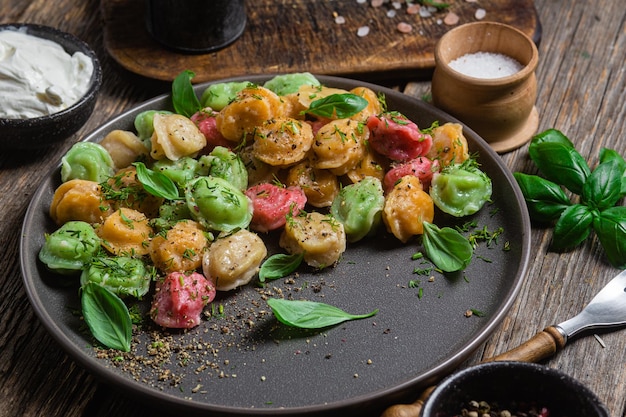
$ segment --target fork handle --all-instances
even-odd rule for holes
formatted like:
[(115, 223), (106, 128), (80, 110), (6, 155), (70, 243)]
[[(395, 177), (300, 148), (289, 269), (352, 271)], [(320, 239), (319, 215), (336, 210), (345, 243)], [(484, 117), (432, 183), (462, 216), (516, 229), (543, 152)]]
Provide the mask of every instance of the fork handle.
[(502, 361), (537, 362), (552, 356), (557, 352), (563, 349), (566, 343), (566, 338), (555, 326), (549, 326), (519, 346), (492, 358), (485, 359), (483, 362)]
[[(535, 362), (548, 358), (564, 348), (567, 340), (565, 336), (554, 326), (549, 326), (521, 345), (494, 357), (485, 359), (481, 362), (504, 361)], [(426, 400), (435, 388), (435, 385), (425, 389), (417, 400), (410, 404), (400, 404), (391, 406), (384, 411), (381, 417), (419, 417), (419, 414)]]

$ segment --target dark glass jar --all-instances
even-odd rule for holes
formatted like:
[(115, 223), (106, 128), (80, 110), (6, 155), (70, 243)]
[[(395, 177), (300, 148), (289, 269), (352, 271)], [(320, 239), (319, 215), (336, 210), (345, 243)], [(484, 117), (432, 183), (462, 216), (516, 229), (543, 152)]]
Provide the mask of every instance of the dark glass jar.
[(165, 46), (180, 52), (193, 53), (204, 53), (214, 51), (228, 46), (241, 36), (246, 26), (246, 17), (244, 0), (146, 0), (146, 23), (147, 29), (154, 39)]

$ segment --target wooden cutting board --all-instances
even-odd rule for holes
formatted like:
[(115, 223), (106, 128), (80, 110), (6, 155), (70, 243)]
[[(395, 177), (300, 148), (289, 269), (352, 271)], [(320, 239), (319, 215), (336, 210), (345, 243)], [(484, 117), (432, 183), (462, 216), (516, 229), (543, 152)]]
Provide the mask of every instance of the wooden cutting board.
[[(408, 13), (404, 0), (393, 18), (387, 14), (394, 7), (390, 1), (379, 7), (373, 7), (370, 2), (360, 3), (355, 0), (247, 0), (246, 8), (248, 19), (245, 31), (237, 41), (224, 49), (211, 53), (197, 55), (180, 53), (166, 49), (151, 38), (144, 25), (144, 2), (139, 0), (101, 0), (101, 8), (104, 21), (104, 44), (113, 59), (129, 71), (154, 79), (170, 81), (181, 71), (188, 69), (196, 73), (193, 83), (245, 75), (298, 72), (307, 71), (318, 74), (348, 76), (368, 80), (398, 77), (427, 78), (434, 67), (434, 48), (437, 41), (445, 32), (458, 25), (476, 21), (475, 13), (480, 7), (486, 11), (485, 20), (502, 22), (516, 27), (538, 42), (541, 36), (541, 26), (532, 0), (447, 0), (448, 9), (426, 17)], [(451, 12), (460, 18), (455, 26), (444, 23), (445, 15)], [(399, 22), (409, 23), (413, 30), (409, 33), (402, 33), (396, 28)], [(356, 31), (363, 26), (370, 27), (368, 36), (359, 36)], [(346, 19), (342, 25), (335, 22), (337, 15)]]

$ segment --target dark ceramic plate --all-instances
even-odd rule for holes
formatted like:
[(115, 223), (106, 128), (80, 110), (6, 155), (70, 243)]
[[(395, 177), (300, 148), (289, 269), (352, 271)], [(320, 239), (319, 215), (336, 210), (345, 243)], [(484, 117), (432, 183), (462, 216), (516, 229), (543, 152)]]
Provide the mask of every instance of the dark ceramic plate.
[[(79, 304), (76, 287), (62, 288), (36, 258), (46, 234), (56, 228), (46, 213), (54, 191), (60, 182), (59, 169), (55, 169), (37, 191), (26, 214), (21, 241), (21, 260), (24, 282), (33, 307), (48, 330), (76, 361), (107, 383), (134, 397), (186, 414), (237, 415), (375, 415), (394, 402), (410, 400), (421, 389), (448, 374), (485, 341), (506, 314), (520, 288), (529, 260), (530, 224), (524, 201), (513, 177), (497, 154), (470, 129), (464, 130), (472, 153), (478, 153), (481, 167), (493, 179), (493, 202), (470, 219), (452, 220), (437, 212), (434, 222), (440, 225), (460, 225), (474, 219), (479, 228), (493, 231), (502, 226), (503, 232), (491, 246), (481, 243), (472, 262), (462, 274), (447, 277), (433, 272), (434, 282), (416, 272), (429, 267), (410, 257), (420, 248), (416, 242), (403, 245), (386, 233), (350, 246), (338, 266), (320, 271), (303, 270), (291, 279), (274, 281), (267, 291), (328, 303), (355, 314), (380, 309), (372, 319), (349, 322), (312, 333), (282, 327), (270, 313), (261, 291), (253, 285), (218, 297), (213, 306), (223, 305), (223, 314), (218, 314), (187, 333), (155, 331), (149, 328), (137, 332), (134, 361), (140, 363), (132, 373), (126, 367), (132, 360), (97, 358), (92, 341), (75, 312)], [(357, 81), (320, 76), (323, 85), (344, 88), (366, 86), (385, 94), (389, 109), (400, 111), (423, 128), (437, 120), (442, 123), (457, 120), (423, 102), (392, 90)], [(112, 129), (133, 130), (134, 117), (143, 110), (171, 108), (170, 97), (160, 96), (108, 122), (84, 139), (97, 142)], [(159, 346), (167, 355), (152, 356), (149, 347)], [(469, 309), (478, 310), (485, 315), (464, 316)], [(250, 81), (261, 83), (269, 77), (248, 77)], [(207, 84), (196, 87), (199, 93)]]

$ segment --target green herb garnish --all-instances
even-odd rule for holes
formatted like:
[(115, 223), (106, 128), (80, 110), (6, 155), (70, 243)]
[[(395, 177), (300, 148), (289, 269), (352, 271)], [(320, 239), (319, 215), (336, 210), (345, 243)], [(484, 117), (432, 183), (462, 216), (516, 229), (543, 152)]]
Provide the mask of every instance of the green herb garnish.
[(194, 90), (191, 80), (195, 75), (195, 73), (189, 70), (184, 70), (175, 78), (172, 84), (172, 102), (175, 112), (185, 116), (190, 117), (202, 108), (202, 106)]
[(176, 200), (181, 199), (177, 186), (171, 179), (164, 174), (158, 171), (153, 171), (148, 168), (141, 162), (132, 163), (136, 168), (137, 178), (147, 192), (157, 197), (164, 198), (170, 200)]
[(130, 343), (132, 335), (132, 323), (130, 314), (128, 309), (122, 300), (115, 294), (101, 285), (94, 283), (88, 283), (81, 288), (81, 302), (84, 319), (94, 337), (104, 345), (110, 348), (127, 352), (130, 351)]
[(307, 329), (317, 329), (332, 326), (346, 321), (362, 319), (372, 317), (378, 313), (377, 309), (367, 314), (357, 315), (350, 314), (336, 307), (323, 303), (309, 301), (276, 299), (268, 299), (268, 303), (277, 319), (282, 323), (289, 326)]
[(300, 265), (304, 257), (304, 253), (297, 253), (292, 255), (282, 254), (276, 254), (269, 257), (261, 266), (259, 273), (259, 278), (260, 282), (265, 282), (265, 280), (272, 280), (284, 277), (295, 271)]
[(473, 254), (473, 249), (468, 239), (455, 229), (448, 227), (441, 228), (429, 222), (424, 222), (423, 244), (427, 257), (441, 270), (445, 272), (452, 272), (465, 269), (470, 262)]
[(357, 95), (350, 93), (346, 93), (342, 94), (332, 94), (323, 98), (313, 101), (305, 112), (306, 113), (328, 118), (339, 118), (337, 119), (347, 118), (356, 114), (365, 108), (369, 104), (367, 100)]

